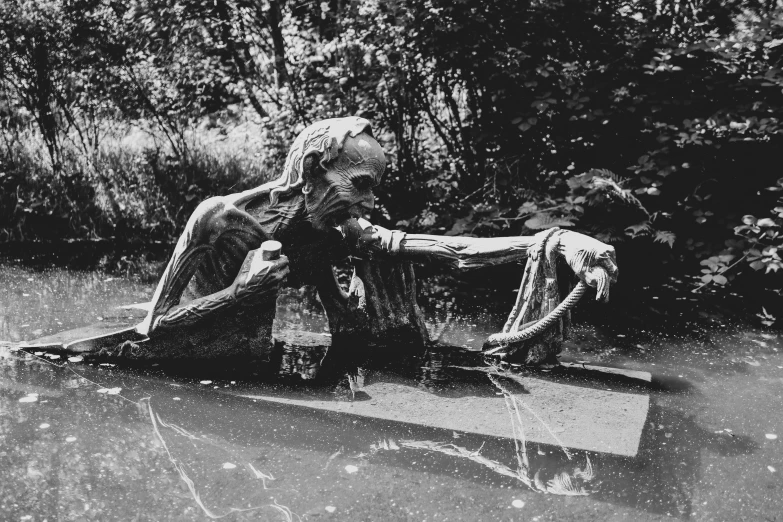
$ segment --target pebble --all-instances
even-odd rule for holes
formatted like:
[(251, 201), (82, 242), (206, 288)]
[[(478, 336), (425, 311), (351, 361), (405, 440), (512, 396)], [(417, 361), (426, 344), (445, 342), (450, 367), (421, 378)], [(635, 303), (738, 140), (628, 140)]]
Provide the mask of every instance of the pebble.
[(773, 466), (769, 465), (771, 466), (767, 466), (768, 470), (773, 473), (777, 472), (776, 471), (776, 470)]
[(235, 464), (228, 462), (227, 462), (222, 465), (223, 470), (224, 469), (233, 469), (237, 467)]
[(771, 440), (775, 440), (778, 438), (777, 434), (772, 433), (768, 433), (765, 435), (767, 439)]
[(352, 465), (348, 464), (350, 465), (346, 465), (345, 468), (346, 472), (350, 473), (350, 474), (358, 472), (359, 468), (356, 466)]
[(19, 399), (19, 402), (24, 403), (30, 403), (35, 402), (39, 399), (38, 398), (37, 394), (30, 394), (30, 395), (23, 397)]
[(83, 357), (81, 356), (71, 356), (73, 357), (69, 357), (68, 360), (70, 362), (79, 362), (83, 361)]
[(522, 500), (516, 499), (512, 501), (512, 506), (516, 508), (523, 508), (525, 504)]
[(325, 509), (328, 513), (333, 513), (336, 511), (336, 507), (334, 506), (328, 505), (330, 506), (326, 506)]
[(199, 382), (201, 383), (199, 384), (206, 385), (212, 384), (212, 380), (203, 380)]
[(39, 429), (48, 429), (50, 426), (51, 425), (47, 423), (43, 423), (39, 425)]
[(66, 442), (73, 442), (77, 440), (77, 438), (73, 436), (66, 437)]

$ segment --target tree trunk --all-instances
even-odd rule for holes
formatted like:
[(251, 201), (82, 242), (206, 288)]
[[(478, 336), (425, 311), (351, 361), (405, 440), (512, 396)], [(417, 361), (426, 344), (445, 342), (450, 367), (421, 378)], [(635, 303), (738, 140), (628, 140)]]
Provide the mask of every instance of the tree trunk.
[(35, 73), (35, 101), (38, 124), (46, 144), (55, 173), (59, 169), (59, 150), (57, 138), (57, 123), (50, 104), (53, 90), (51, 80), (49, 58), (49, 49), (44, 37), (35, 38), (33, 53), (33, 58)]
[(282, 17), (279, 0), (270, 0), (269, 5), (269, 10), (268, 21), (273, 42), (275, 61), (275, 66), (277, 74), (277, 88), (281, 87), (289, 82), (289, 77), (286, 64), (285, 45), (280, 25), (282, 20)]

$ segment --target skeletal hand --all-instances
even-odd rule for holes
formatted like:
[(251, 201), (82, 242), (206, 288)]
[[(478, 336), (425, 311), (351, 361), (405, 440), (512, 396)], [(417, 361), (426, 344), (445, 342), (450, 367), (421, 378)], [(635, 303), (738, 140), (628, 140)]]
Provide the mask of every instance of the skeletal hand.
[(596, 300), (607, 301), (609, 297), (610, 285), (616, 282), (619, 271), (614, 248), (588, 236), (570, 231), (561, 231), (559, 238), (559, 250), (576, 275), (589, 286), (597, 290)]
[(405, 233), (398, 231), (392, 231), (371, 223), (361, 218), (357, 220), (352, 218), (341, 224), (339, 228), (343, 236), (350, 246), (359, 252), (371, 255), (374, 253), (395, 254), (399, 249), (399, 244)]
[(269, 261), (264, 261), (259, 248), (251, 252), (242, 267), (233, 284), (235, 296), (240, 297), (253, 295), (258, 296), (277, 292), (279, 288), (285, 281), (289, 273), (289, 259), (282, 254), (277, 260)]

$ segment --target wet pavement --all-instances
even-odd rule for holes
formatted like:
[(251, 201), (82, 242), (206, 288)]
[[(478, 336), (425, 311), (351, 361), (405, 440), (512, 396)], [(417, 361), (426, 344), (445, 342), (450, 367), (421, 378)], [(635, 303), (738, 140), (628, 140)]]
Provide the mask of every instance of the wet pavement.
[[(651, 373), (651, 381), (643, 386), (651, 400), (636, 456), (628, 457), (527, 442), (527, 478), (539, 477), (539, 489), (567, 473), (574, 495), (543, 493), (514, 474), (519, 468), (510, 420), (508, 439), (254, 399), (263, 384), (245, 371), (240, 378), (205, 367), (189, 373), (152, 366), (137, 368), (55, 359), (14, 350), (18, 342), (101, 321), (134, 320), (138, 313), (116, 307), (149, 299), (152, 286), (95, 272), (32, 269), (10, 263), (0, 267), (0, 517), (7, 521), (80, 520), (203, 520), (225, 516), (227, 520), (651, 520), (674, 518), (693, 520), (783, 520), (783, 352), (783, 344), (776, 334), (745, 327), (715, 329), (682, 336), (578, 325), (562, 357), (575, 368), (584, 363)], [(499, 393), (486, 374), (470, 377), (461, 369), (471, 352), (432, 350), (414, 373), (401, 376), (422, 396), (478, 396)], [(463, 313), (450, 297), (424, 299), (431, 334), (445, 345), (474, 349), (503, 322), (498, 313)], [(358, 400), (347, 386), (319, 390), (312, 381), (323, 348), (285, 352), (282, 367), (290, 377), (275, 387), (278, 396), (310, 391), (345, 401)], [(327, 326), (313, 296), (304, 292), (280, 301), (278, 329), (295, 328), (323, 334)], [(553, 382), (570, 383), (577, 375), (571, 370), (542, 376)], [(382, 371), (367, 375), (368, 382), (384, 379)], [(526, 378), (542, 378), (518, 373), (522, 387)], [(593, 475), (585, 479), (588, 461)]]

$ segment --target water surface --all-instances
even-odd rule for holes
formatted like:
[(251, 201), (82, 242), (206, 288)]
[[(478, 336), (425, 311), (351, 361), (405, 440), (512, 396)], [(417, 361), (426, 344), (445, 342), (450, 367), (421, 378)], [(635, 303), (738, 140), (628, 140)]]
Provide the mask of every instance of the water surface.
[[(684, 337), (581, 326), (563, 354), (565, 360), (609, 365), (652, 373), (651, 403), (636, 458), (571, 450), (572, 461), (556, 445), (527, 444), (531, 473), (539, 471), (544, 480), (591, 462), (595, 474), (586, 497), (541, 494), (473, 457), (477, 455), (506, 469), (516, 469), (516, 450), (512, 441), (283, 405), (240, 397), (260, 385), (249, 376), (237, 381), (224, 374), (212, 378), (207, 367), (194, 376), (154, 367), (138, 368), (70, 362), (13, 351), (14, 343), (103, 320), (133, 320), (135, 312), (116, 307), (150, 298), (152, 286), (92, 271), (40, 270), (10, 264), (0, 267), (0, 413), (0, 512), (3, 520), (202, 520), (225, 516), (227, 520), (651, 520), (673, 518), (700, 520), (778, 520), (783, 512), (783, 432), (783, 358), (778, 336), (747, 328), (726, 328)], [(477, 349), (485, 336), (499, 328), (502, 316), (486, 313), (461, 314), (451, 297), (425, 299), (432, 334), (445, 344)], [(410, 385), (427, 393), (496, 393), (486, 380), (483, 392), (452, 369), (453, 356), (434, 351)], [(301, 294), (281, 303), (279, 327), (324, 332), (326, 323), (312, 296)], [(316, 363), (288, 353), (293, 376)], [(351, 401), (350, 391), (339, 387), (314, 391)], [(299, 378), (282, 384), (281, 394), (312, 382)], [(426, 448), (432, 442), (450, 443), (450, 453)], [(551, 377), (567, 383), (569, 375)]]

